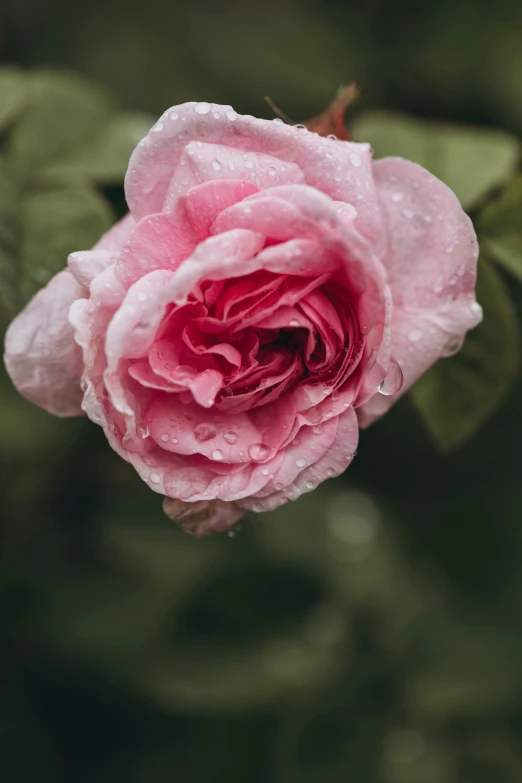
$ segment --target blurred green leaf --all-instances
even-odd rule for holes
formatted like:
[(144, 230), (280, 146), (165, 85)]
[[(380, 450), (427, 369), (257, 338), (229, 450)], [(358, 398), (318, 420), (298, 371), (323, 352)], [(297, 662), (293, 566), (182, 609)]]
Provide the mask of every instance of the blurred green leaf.
[(355, 139), (368, 142), (373, 146), (375, 157), (399, 156), (419, 163), (447, 184), (458, 196), (464, 209), (469, 210), (479, 203), (492, 189), (504, 183), (516, 169), (520, 154), (520, 145), (515, 137), (502, 131), (445, 124), (423, 121), (400, 114), (381, 111), (366, 112), (353, 120), (351, 127)]
[(24, 105), (26, 99), (27, 83), (25, 76), (21, 70), (13, 67), (3, 66), (0, 70), (0, 130), (4, 129), (17, 115), (21, 110)]
[(9, 152), (15, 169), (24, 175), (33, 176), (42, 165), (67, 152), (90, 141), (95, 134), (99, 132), (110, 115), (111, 103), (105, 92), (98, 86), (74, 74), (66, 72), (38, 70), (28, 73), (28, 91), (26, 108), (18, 120), (11, 136)]
[(66, 265), (68, 254), (74, 251), (90, 249), (100, 237), (113, 224), (113, 216), (110, 207), (104, 198), (94, 190), (87, 187), (76, 187), (72, 186), (49, 189), (38, 189), (27, 194), (22, 204), (23, 235), (20, 253), (21, 258), (22, 288), (25, 299), (31, 295), (61, 269)]
[(18, 307), (20, 294), (17, 268), (20, 237), (19, 194), (18, 189), (7, 171), (4, 161), (0, 159), (0, 306), (10, 316), (14, 315)]
[(415, 715), (430, 718), (466, 717), (501, 710), (515, 708), (522, 693), (522, 671), (520, 665), (522, 642), (521, 636), (495, 628), (459, 626), (447, 622), (437, 629), (432, 625), (433, 637), (430, 658), (414, 673), (407, 687), (406, 702)]
[(72, 150), (63, 155), (57, 155), (49, 165), (44, 166), (40, 174), (43, 179), (58, 182), (70, 181), (76, 183), (81, 180), (103, 184), (118, 183), (123, 180), (131, 154), (140, 140), (146, 135), (155, 120), (151, 115), (139, 112), (122, 112), (111, 118), (95, 137), (82, 146)]
[(453, 357), (439, 360), (410, 390), (410, 397), (421, 419), (435, 443), (442, 451), (449, 452), (461, 446), (494, 412), (500, 405), (509, 391), (517, 373), (519, 360), (518, 325), (513, 305), (506, 287), (500, 275), (492, 265), (484, 260), (480, 260), (477, 284), (477, 298), (483, 308), (484, 320), (473, 330), (469, 332), (461, 350)]
[(481, 245), (485, 246), (495, 261), (520, 280), (522, 280), (522, 174), (510, 181), (502, 193), (482, 210), (477, 221), (477, 228), (481, 241)]

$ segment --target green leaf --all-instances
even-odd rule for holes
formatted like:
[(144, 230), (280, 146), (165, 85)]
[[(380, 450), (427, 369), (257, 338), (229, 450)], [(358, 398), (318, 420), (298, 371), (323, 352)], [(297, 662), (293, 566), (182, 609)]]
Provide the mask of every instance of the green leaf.
[(4, 161), (0, 161), (0, 305), (10, 316), (14, 315), (20, 303), (17, 268), (17, 261), (18, 247), (20, 240), (19, 194), (16, 186), (7, 172)]
[(438, 719), (459, 718), (477, 715), (507, 708), (517, 703), (522, 691), (522, 672), (520, 668), (520, 657), (522, 641), (519, 636), (499, 627), (491, 628), (453, 625), (444, 621), (433, 635), (429, 658), (413, 675), (407, 686), (406, 701), (408, 706), (416, 715)]
[(379, 111), (365, 113), (352, 122), (352, 132), (355, 139), (368, 142), (373, 146), (375, 157), (399, 156), (419, 163), (447, 184), (458, 196), (464, 209), (469, 210), (475, 206), (494, 188), (504, 183), (514, 171), (518, 163), (520, 152), (519, 142), (514, 136), (501, 131), (429, 122), (411, 118), (405, 115)]
[(477, 228), (481, 241), (482, 246), (485, 246), (495, 260), (516, 277), (522, 281), (522, 175), (517, 175), (506, 187), (499, 197), (486, 206), (479, 216), (477, 222)]
[(25, 76), (19, 69), (11, 67), (2, 67), (0, 70), (0, 130), (6, 127), (15, 118), (24, 105), (26, 99), (27, 87), (27, 82)]
[(20, 271), (24, 299), (29, 297), (55, 274), (66, 265), (68, 254), (74, 251), (90, 249), (113, 222), (113, 216), (106, 200), (94, 190), (87, 187), (70, 187), (37, 190), (28, 194), (23, 201), (21, 213), (23, 226), (23, 236), (20, 251)]
[(518, 327), (514, 308), (505, 285), (500, 275), (492, 265), (484, 260), (480, 260), (477, 287), (477, 298), (484, 310), (483, 322), (468, 334), (463, 347), (458, 354), (448, 359), (440, 359), (410, 390), (410, 398), (434, 442), (442, 451), (449, 452), (461, 446), (498, 408), (508, 392), (517, 373), (519, 358)]
[(110, 100), (102, 89), (78, 76), (69, 73), (56, 71), (35, 71), (28, 75), (27, 107), (14, 128), (10, 144), (10, 156), (17, 171), (32, 175), (35, 170), (54, 158), (88, 142), (103, 126), (109, 116), (111, 109)]
[(52, 181), (68, 181), (77, 182), (81, 180), (104, 184), (118, 182), (122, 180), (126, 172), (130, 156), (138, 143), (147, 133), (154, 122), (154, 118), (146, 113), (134, 112), (126, 112), (115, 115), (94, 137), (82, 146), (58, 156), (41, 170), (41, 178)]

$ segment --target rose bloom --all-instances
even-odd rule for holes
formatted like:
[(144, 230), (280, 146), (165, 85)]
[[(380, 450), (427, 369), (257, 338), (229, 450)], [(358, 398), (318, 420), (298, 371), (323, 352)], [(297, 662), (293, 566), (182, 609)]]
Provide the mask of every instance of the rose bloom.
[(194, 522), (196, 533), (227, 529), (247, 510), (271, 510), (343, 472), (354, 457), (360, 430), (385, 412), (437, 358), (453, 353), (482, 315), (474, 296), (478, 250), (474, 230), (453, 192), (417, 164), (393, 157), (373, 162), (369, 145), (321, 137), (305, 128), (236, 114), (230, 107), (200, 102), (168, 109), (133, 153), (124, 185), (130, 212), (90, 250), (70, 254), (67, 267), (31, 300), (7, 332), (5, 362), (15, 386), (29, 399), (59, 417), (85, 414), (102, 427), (113, 449), (132, 464), (151, 489), (166, 496), (169, 514)]

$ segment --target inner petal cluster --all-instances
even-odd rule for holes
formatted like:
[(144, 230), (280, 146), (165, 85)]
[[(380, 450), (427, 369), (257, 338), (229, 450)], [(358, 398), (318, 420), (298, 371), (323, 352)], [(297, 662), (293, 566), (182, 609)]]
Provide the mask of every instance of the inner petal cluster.
[(146, 357), (129, 364), (129, 375), (143, 387), (181, 396), (181, 402), (196, 402), (206, 408), (213, 406), (221, 412), (241, 413), (270, 403), (301, 385), (326, 385), (331, 392), (342, 385), (357, 366), (364, 344), (350, 296), (331, 275), (308, 277), (276, 274), (262, 269), (251, 274), (222, 281), (204, 281), (184, 305), (168, 307)]

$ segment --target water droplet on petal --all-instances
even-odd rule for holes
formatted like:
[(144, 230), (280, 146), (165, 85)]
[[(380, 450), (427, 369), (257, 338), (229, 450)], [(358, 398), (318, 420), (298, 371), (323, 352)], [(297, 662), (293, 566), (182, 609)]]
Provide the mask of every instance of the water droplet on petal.
[(201, 115), (205, 115), (209, 113), (211, 111), (211, 107), (209, 103), (205, 102), (199, 102), (194, 106), (194, 110), (197, 114)]
[(295, 328), (300, 326), (300, 324), (299, 320), (294, 318), (295, 319), (291, 319), (289, 323), (290, 326)]
[(313, 428), (312, 432), (317, 435), (318, 435), (322, 434), (323, 430), (323, 427), (319, 425), (314, 427)]
[(303, 458), (300, 458), (296, 460), (296, 466), (302, 468), (306, 466), (307, 462), (307, 460)]
[(331, 477), (335, 475), (335, 471), (334, 468), (330, 467), (329, 467), (326, 472), (327, 472), (327, 475)]
[(481, 305), (477, 302), (473, 302), (470, 307), (471, 310), (474, 315), (480, 318), (482, 318), (483, 314), (483, 311)]
[(391, 201), (395, 203), (398, 203), (403, 200), (404, 196), (403, 192), (398, 191), (394, 193), (393, 193), (391, 197)]
[(169, 435), (166, 433), (165, 433), (161, 435), (161, 441), (166, 443), (167, 442), (169, 441)]
[(217, 171), (219, 171), (221, 168), (221, 163), (216, 159), (214, 159), (211, 164), (213, 169)]
[(299, 132), (304, 134), (308, 132), (308, 130), (304, 125), (300, 124), (299, 124), (295, 126), (296, 130), (300, 131)]
[(151, 472), (149, 477), (151, 482), (155, 484), (159, 484), (161, 480), (161, 477), (159, 473), (155, 472)]
[(225, 113), (228, 120), (233, 121), (237, 119), (237, 114), (233, 109), (226, 111), (226, 113)]
[(272, 166), (268, 168), (267, 172), (270, 177), (275, 177), (277, 173), (276, 168)]
[(223, 453), (220, 449), (216, 449), (212, 451), (211, 456), (213, 460), (218, 461), (222, 460), (223, 458)]
[(216, 437), (217, 432), (215, 427), (211, 424), (201, 423), (195, 427), (194, 431), (194, 435), (197, 441), (201, 443), (207, 441)]
[(458, 352), (462, 346), (464, 341), (464, 337), (460, 336), (453, 336), (447, 343), (444, 347), (441, 356), (444, 358), (448, 358), (452, 356)]
[(417, 329), (413, 329), (415, 330), (411, 330), (408, 334), (408, 339), (412, 342), (418, 342), (422, 337), (422, 332)]
[(306, 481), (305, 485), (307, 489), (311, 490), (315, 489), (315, 483), (309, 480), (310, 481)]
[(390, 364), (387, 375), (378, 388), (378, 391), (385, 396), (389, 396), (398, 392), (401, 388), (403, 384), (403, 375), (402, 370), (397, 361), (392, 358)]
[(361, 160), (359, 156), (355, 153), (354, 154), (353, 152), (349, 154), (349, 158), (352, 165), (357, 168), (361, 165)]
[(251, 445), (248, 450), (249, 455), (252, 460), (257, 461), (262, 461), (268, 457), (270, 450), (265, 444), (261, 443), (257, 443)]

